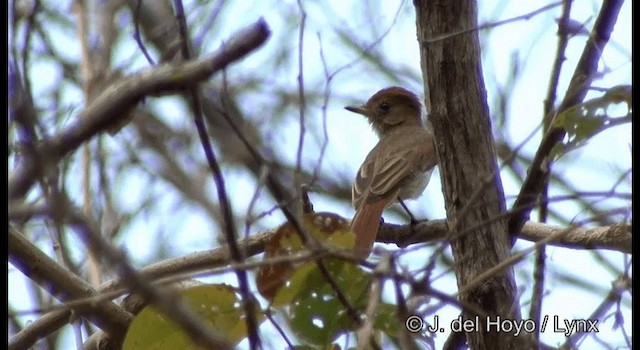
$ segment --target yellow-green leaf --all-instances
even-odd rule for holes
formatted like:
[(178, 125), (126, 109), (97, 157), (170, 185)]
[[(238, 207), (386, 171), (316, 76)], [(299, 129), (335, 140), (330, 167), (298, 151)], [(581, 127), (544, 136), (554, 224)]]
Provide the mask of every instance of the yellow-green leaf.
[[(247, 333), (244, 317), (245, 312), (240, 295), (233, 287), (222, 284), (209, 284), (189, 288), (178, 292), (178, 297), (199, 316), (202, 318), (202, 322), (211, 327), (213, 331), (225, 337), (232, 343), (237, 343), (246, 337)], [(198, 349), (181, 327), (153, 306), (149, 305), (138, 314), (130, 326), (123, 345), (123, 349), (154, 349), (158, 350), (193, 349)], [(261, 321), (261, 314), (256, 313), (256, 318)]]

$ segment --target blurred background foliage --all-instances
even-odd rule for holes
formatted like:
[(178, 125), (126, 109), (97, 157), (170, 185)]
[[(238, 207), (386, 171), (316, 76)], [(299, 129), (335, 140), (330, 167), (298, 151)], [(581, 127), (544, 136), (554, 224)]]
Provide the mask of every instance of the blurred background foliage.
[[(201, 85), (208, 129), (226, 182), (240, 237), (275, 228), (285, 220), (264, 185), (264, 171), (272, 171), (292, 193), (299, 182), (310, 183), (315, 209), (351, 218), (350, 186), (358, 166), (376, 140), (365, 120), (342, 109), (347, 105), (364, 103), (373, 92), (390, 85), (401, 85), (424, 96), (415, 28), (415, 13), (411, 1), (191, 1), (183, 3), (195, 56), (213, 52), (238, 30), (263, 16), (273, 33), (264, 46)], [(64, 159), (53, 175), (36, 184), (20, 202), (24, 205), (46, 204), (52, 191), (63, 192), (99, 224), (102, 234), (127, 251), (135, 266), (142, 267), (161, 260), (219, 246), (223, 240), (223, 222), (215, 187), (183, 95), (148, 97), (131, 112), (131, 122), (114, 135), (103, 134)], [(142, 53), (143, 46), (156, 63), (169, 60), (177, 63), (178, 32), (172, 7), (169, 1), (75, 1), (13, 0), (9, 2), (9, 65), (21, 84), (9, 83), (9, 104), (15, 103), (17, 96), (28, 97), (35, 111), (34, 131), (39, 139), (54, 137), (74, 120), (82, 109), (112, 81), (152, 66)], [(481, 31), (483, 67), (500, 165), (508, 159), (501, 172), (508, 208), (515, 198), (539, 142), (550, 71), (555, 53), (560, 5), (528, 19)], [(631, 222), (631, 124), (626, 122), (596, 134), (583, 147), (565, 154), (554, 164), (549, 193), (549, 222), (563, 226), (593, 217), (592, 226)], [(547, 252), (550, 261), (545, 307), (565, 306), (571, 318), (587, 318), (608, 293), (611, 282), (628, 269), (629, 256), (620, 253), (554, 248)], [(96, 285), (115, 277), (114, 271), (101, 270), (69, 229), (52, 218), (29, 218), (10, 222), (46, 253), (78, 275)], [(627, 0), (600, 65), (597, 87), (587, 98), (597, 98), (616, 85), (631, 84), (631, 5)], [(46, 310), (56, 303), (49, 294), (9, 265), (9, 338), (39, 315), (28, 310)], [(478, 1), (480, 25), (532, 12), (547, 2), (486, 1)], [(408, 204), (418, 218), (441, 219), (446, 217), (437, 170), (424, 196)], [(578, 30), (569, 39), (564, 66), (556, 89), (561, 97), (587, 38)], [(443, 290), (455, 291), (451, 252), (443, 251), (430, 283)], [(10, 114), (8, 125), (8, 172), (19, 164), (25, 141)], [(425, 274), (425, 258), (435, 250), (422, 244), (401, 257), (401, 270)], [(572, 19), (589, 31), (599, 8), (599, 1), (575, 0)], [(530, 298), (532, 258), (516, 266), (521, 305), (525, 308)], [(226, 113), (237, 123), (250, 143), (268, 160), (269, 164), (255, 163), (223, 117)], [(618, 321), (610, 321), (595, 338), (613, 346), (626, 344), (617, 329)], [(42, 348), (57, 348), (69, 343), (68, 330), (49, 336)], [(608, 103), (601, 107), (608, 117), (627, 116), (625, 103)], [(395, 207), (384, 215), (387, 222), (406, 223), (406, 217)], [(226, 274), (203, 277), (204, 281), (232, 281)], [(630, 316), (630, 299), (625, 298), (621, 308), (625, 317)], [(297, 163), (302, 119), (304, 123), (303, 147)], [(543, 339), (554, 345), (563, 340), (551, 334)], [(87, 323), (85, 331), (92, 334), (94, 327)], [(525, 248), (531, 243), (519, 242), (517, 248)], [(139, 27), (140, 43), (135, 39)]]

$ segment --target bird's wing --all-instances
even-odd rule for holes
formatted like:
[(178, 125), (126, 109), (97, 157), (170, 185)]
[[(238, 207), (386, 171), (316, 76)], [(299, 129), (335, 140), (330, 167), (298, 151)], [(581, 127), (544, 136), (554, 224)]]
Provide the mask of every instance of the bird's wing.
[(352, 203), (357, 210), (365, 201), (372, 202), (388, 197), (389, 194), (393, 194), (387, 206), (394, 202), (404, 179), (408, 176), (413, 175), (417, 170), (424, 172), (435, 166), (435, 154), (432, 142), (423, 142), (412, 145), (403, 144), (402, 139), (398, 138), (392, 145), (391, 151), (380, 157), (380, 149), (389, 147), (386, 145), (378, 144), (369, 154), (358, 171), (352, 190)]

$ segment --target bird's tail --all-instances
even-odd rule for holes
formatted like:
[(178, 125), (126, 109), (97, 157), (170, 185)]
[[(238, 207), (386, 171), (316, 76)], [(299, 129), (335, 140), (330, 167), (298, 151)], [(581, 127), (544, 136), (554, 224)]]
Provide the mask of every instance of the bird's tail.
[(366, 258), (370, 253), (377, 234), (382, 213), (386, 206), (386, 202), (382, 200), (371, 203), (364, 203), (356, 213), (351, 223), (351, 229), (354, 233), (356, 237), (355, 246), (354, 248), (357, 255), (362, 258)]

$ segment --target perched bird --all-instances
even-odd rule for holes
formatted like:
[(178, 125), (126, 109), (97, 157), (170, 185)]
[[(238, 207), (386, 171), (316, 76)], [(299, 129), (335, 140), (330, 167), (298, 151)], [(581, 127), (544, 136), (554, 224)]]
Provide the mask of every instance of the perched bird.
[(363, 105), (358, 107), (350, 106), (344, 107), (348, 110), (365, 116), (379, 137), (379, 142), (369, 153), (358, 171), (352, 189), (352, 203), (357, 211), (350, 226), (356, 237), (355, 250), (358, 255), (365, 258), (369, 255), (377, 234), (383, 210), (391, 205), (396, 201), (418, 197), (424, 190), (437, 163), (433, 134), (426, 128), (422, 119), (421, 104), (417, 96), (411, 92), (401, 87), (390, 87), (378, 91)]

